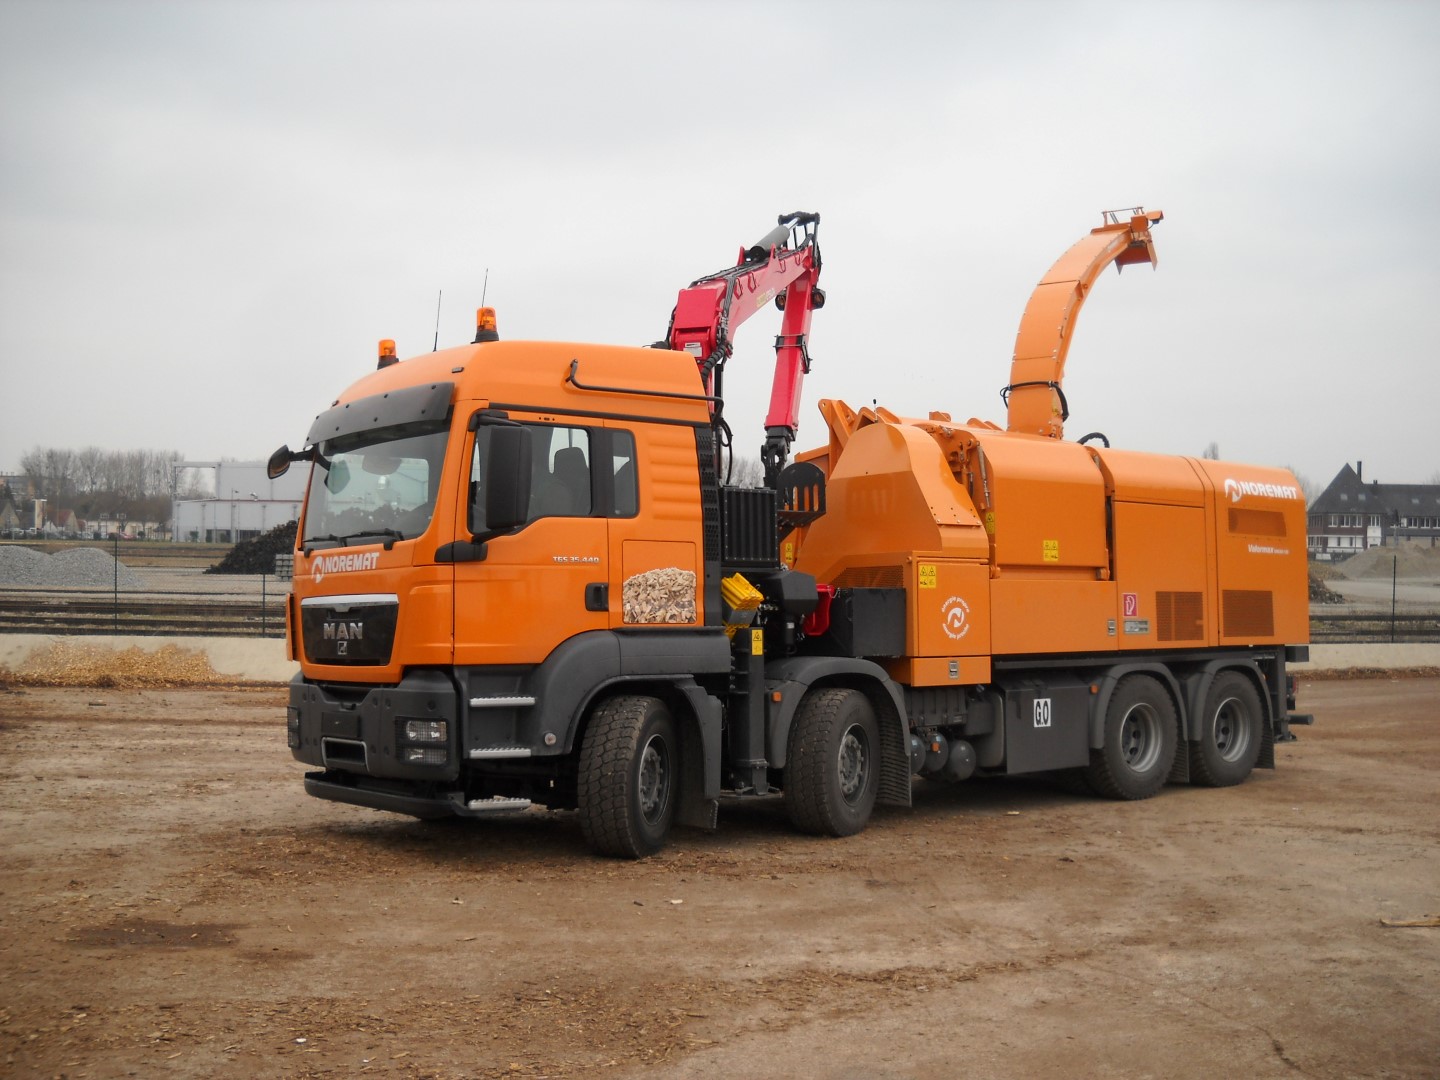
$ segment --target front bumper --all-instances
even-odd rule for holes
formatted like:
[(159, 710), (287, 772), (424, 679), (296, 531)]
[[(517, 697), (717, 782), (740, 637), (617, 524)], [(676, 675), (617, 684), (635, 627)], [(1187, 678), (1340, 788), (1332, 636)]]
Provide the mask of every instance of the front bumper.
[[(408, 671), (398, 686), (344, 687), (307, 682), (301, 675), (292, 680), (287, 715), (287, 736), (295, 759), (334, 772), (413, 780), (444, 781), (457, 779), (460, 771), (458, 697), (454, 682), (443, 672), (431, 670)], [(407, 722), (420, 721), (427, 731), (439, 730), (436, 724), (444, 724), (444, 739), (407, 739)]]

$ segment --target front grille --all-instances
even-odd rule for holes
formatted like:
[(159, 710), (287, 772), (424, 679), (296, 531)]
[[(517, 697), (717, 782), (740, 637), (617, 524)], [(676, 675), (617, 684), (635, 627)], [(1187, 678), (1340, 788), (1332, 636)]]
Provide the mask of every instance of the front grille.
[(336, 665), (384, 665), (390, 661), (398, 616), (398, 602), (388, 600), (379, 602), (329, 604), (319, 603), (302, 605), (301, 622), (305, 656), (309, 662)]

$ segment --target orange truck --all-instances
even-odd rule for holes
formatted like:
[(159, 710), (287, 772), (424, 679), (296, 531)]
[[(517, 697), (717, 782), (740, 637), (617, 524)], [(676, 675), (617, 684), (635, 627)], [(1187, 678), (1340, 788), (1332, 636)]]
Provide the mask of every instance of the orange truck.
[[(791, 214), (731, 267), (681, 290), (666, 338), (650, 347), (500, 340), (491, 309), (480, 309), (475, 342), (397, 363), (393, 342), (382, 342), (379, 366), (316, 418), (300, 452), (282, 446), (270, 460), (272, 476), (302, 459), (312, 468), (297, 544), (286, 644), (301, 668), (290, 689), (288, 740), (312, 796), (423, 818), (491, 815), (538, 806), (575, 810), (587, 842), (601, 854), (638, 858), (660, 849), (674, 823), (714, 828), (721, 797), (779, 796), (801, 831), (843, 837), (864, 828), (876, 804), (910, 805), (913, 777), (960, 782), (972, 776), (1048, 773), (1112, 799), (1145, 799), (1170, 781), (1225, 787), (1274, 762), (1274, 749), (1299, 722), (1287, 663), (1307, 658), (1308, 602), (1302, 493), (1287, 471), (1110, 448), (1102, 435), (1066, 441), (1063, 366), (1078, 312), (1098, 274), (1111, 263), (1155, 262), (1151, 230), (1159, 213), (1114, 212), (1055, 263), (1025, 310), (1007, 389), (1009, 427), (935, 412), (919, 419), (822, 400), (828, 442), (789, 460), (813, 312), (822, 306), (817, 214)], [(784, 311), (758, 489), (729, 485), (721, 379), (736, 326), (773, 302)]]

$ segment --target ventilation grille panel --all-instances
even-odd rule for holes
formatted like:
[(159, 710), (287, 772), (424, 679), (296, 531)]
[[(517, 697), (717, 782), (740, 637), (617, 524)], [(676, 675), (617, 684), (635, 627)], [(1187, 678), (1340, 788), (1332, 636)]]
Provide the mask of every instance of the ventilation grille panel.
[(839, 575), (833, 584), (838, 588), (904, 588), (903, 568), (899, 566), (860, 566), (848, 568)]
[(1270, 591), (1248, 590), (1225, 590), (1222, 595), (1223, 634), (1228, 638), (1274, 637), (1273, 595)]
[(1158, 640), (1162, 642), (1187, 641), (1199, 641), (1204, 639), (1204, 613), (1203, 594), (1199, 592), (1158, 592), (1156, 596), (1157, 628)]

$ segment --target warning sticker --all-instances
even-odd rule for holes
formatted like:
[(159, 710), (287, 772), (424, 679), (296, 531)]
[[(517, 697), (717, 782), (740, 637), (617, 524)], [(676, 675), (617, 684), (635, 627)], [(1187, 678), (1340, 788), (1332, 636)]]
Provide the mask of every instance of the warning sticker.
[(918, 588), (923, 589), (935, 589), (937, 585), (937, 569), (935, 564), (920, 563), (918, 567)]
[(1059, 562), (1060, 560), (1058, 540), (1051, 539), (1042, 541), (1042, 557), (1044, 562)]
[(1137, 593), (1129, 592), (1122, 594), (1122, 608), (1124, 617), (1129, 618), (1136, 618), (1139, 614), (1139, 597)]

